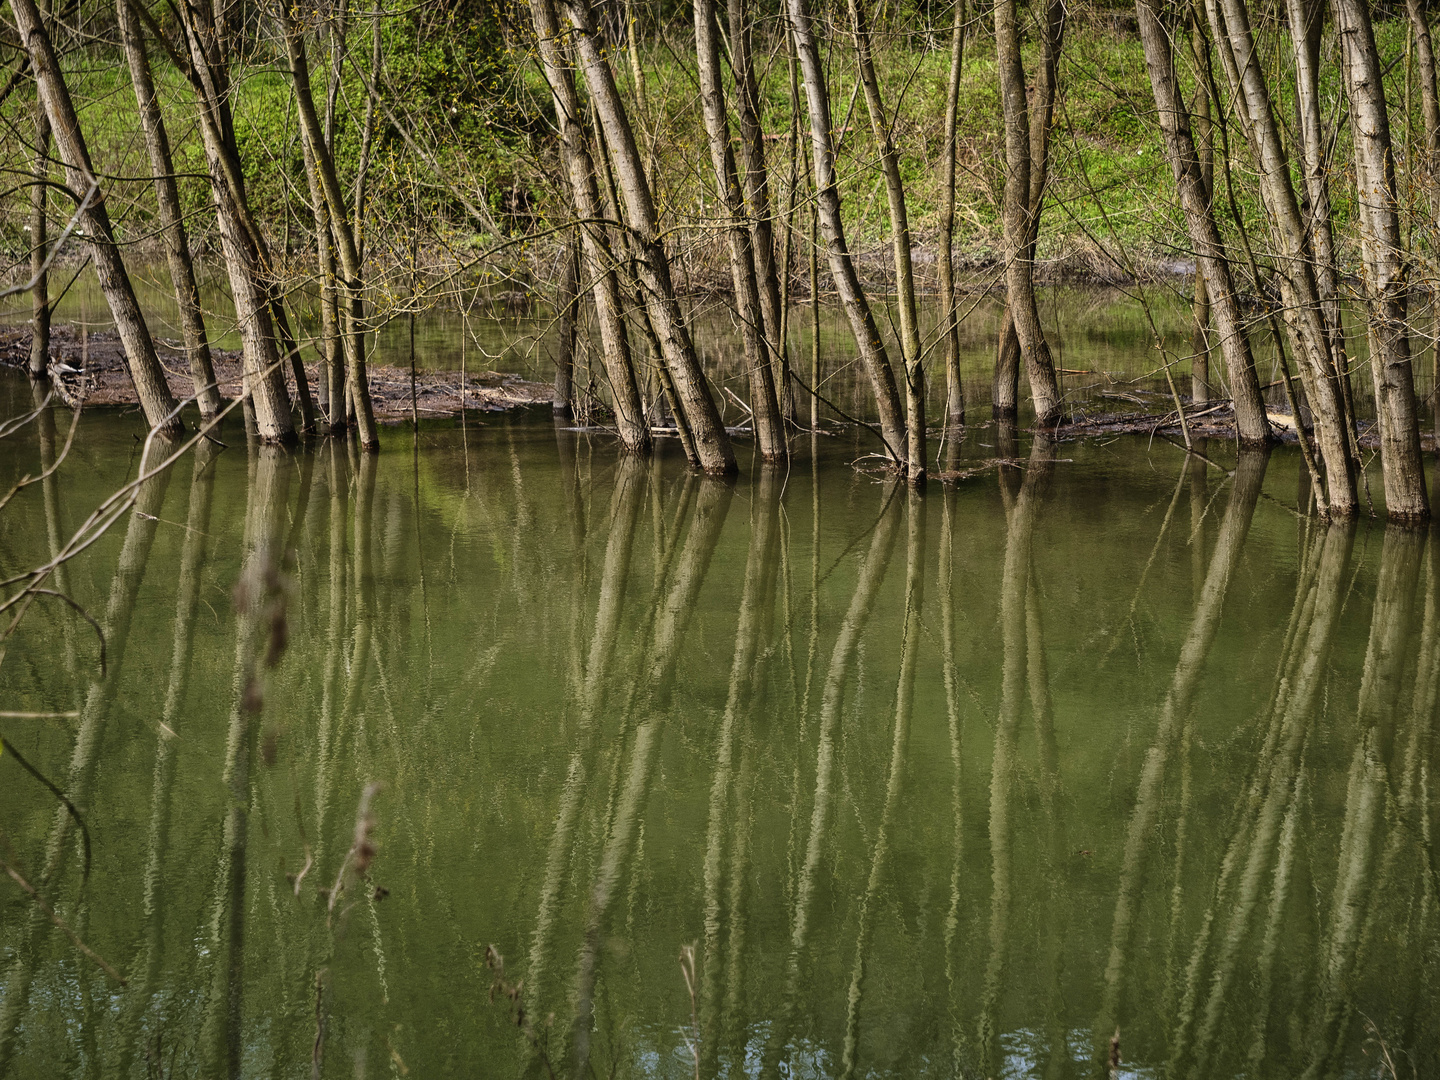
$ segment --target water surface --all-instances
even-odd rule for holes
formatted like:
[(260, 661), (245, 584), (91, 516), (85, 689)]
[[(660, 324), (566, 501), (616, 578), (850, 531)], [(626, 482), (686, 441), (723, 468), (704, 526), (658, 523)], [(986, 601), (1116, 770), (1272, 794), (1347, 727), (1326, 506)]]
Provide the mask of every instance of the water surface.
[[(141, 489), (134, 510), (53, 578), (105, 628), (105, 676), (94, 631), (53, 598), (37, 599), (0, 665), (5, 710), (75, 712), (74, 718), (0, 720), (0, 856), (41, 891), (67, 926), (128, 979), (119, 987), (10, 882), (0, 889), (0, 1076), (522, 1076), (677, 1077), (701, 1076), (1105, 1076), (1116, 1031), (1124, 1076), (1381, 1076), (1381, 1050), (1424, 1076), (1440, 1067), (1432, 734), (1440, 679), (1440, 550), (1425, 532), (1315, 523), (1294, 450), (1243, 458), (1213, 442), (1203, 462), (1162, 441), (1059, 442), (977, 426), (962, 449), (973, 478), (917, 498), (848, 464), (868, 447), (847, 438), (800, 439), (788, 471), (751, 468), (732, 485), (691, 477), (670, 444), (649, 463), (618, 456), (613, 441), (521, 415), (387, 432), (378, 458), (323, 441), (292, 453), (247, 446), (240, 426)], [(138, 464), (138, 415), (94, 412), (58, 472), (18, 494), (0, 517), (0, 574), (40, 564)], [(40, 471), (62, 442), (69, 414), (56, 413), (0, 443), (0, 485)], [(84, 814), (90, 844), (52, 796), (12, 760), (14, 750), (52, 780)], [(6, 381), (6, 416), (29, 406), (28, 388)], [(693, 998), (679, 957), (694, 947)], [(501, 993), (486, 947), (505, 959)]]

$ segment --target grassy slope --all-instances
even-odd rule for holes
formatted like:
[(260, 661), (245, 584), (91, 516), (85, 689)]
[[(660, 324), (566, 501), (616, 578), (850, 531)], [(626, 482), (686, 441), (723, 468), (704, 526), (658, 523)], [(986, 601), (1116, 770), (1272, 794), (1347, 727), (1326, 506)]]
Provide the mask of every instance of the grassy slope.
[[(1077, 10), (1068, 34), (1053, 150), (1053, 180), (1042, 231), (1041, 258), (1065, 260), (1072, 269), (1115, 270), (1115, 260), (1145, 264), (1186, 256), (1138, 39), (1116, 27), (1115, 12)], [(399, 139), (381, 139), (373, 177), (382, 201), (404, 198), (414, 178), (435, 209), (429, 218), (451, 243), (474, 247), (529, 222), (504, 216), (496, 192), (518, 184), (531, 192), (531, 206), (544, 219), (559, 220), (565, 211), (555, 188), (554, 146), (516, 126), (508, 133), (492, 120), (500, 112), (534, 122), (547, 105), (545, 86), (522, 48), (504, 54), (511, 69), (505, 109), (472, 100), (449, 130), (464, 133), (453, 139), (436, 136), (447, 171), (468, 199), (498, 210), (493, 221), (480, 226), (465, 220), (408, 156)], [(639, 119), (640, 134), (656, 164), (656, 190), (662, 212), (702, 261), (716, 234), (702, 227), (715, 202), (683, 24), (653, 37), (643, 51), (650, 115)], [(888, 34), (880, 38), (879, 69), (907, 180), (912, 227), (923, 243), (937, 225), (945, 93), (949, 61), (948, 30)], [(276, 67), (256, 67), (236, 76), (235, 114), (252, 201), (278, 238), (291, 229), (298, 244), (308, 221), (294, 115), (285, 75)], [(998, 210), (1003, 179), (1001, 134), (992, 40), (979, 24), (967, 45), (961, 100), (958, 244), (970, 262), (984, 264), (1000, 254)], [(111, 210), (129, 239), (142, 239), (150, 227), (152, 199), (128, 76), (120, 57), (82, 56), (70, 65), (71, 82), (98, 166), (110, 175)], [(855, 99), (855, 65), (838, 33), (830, 53), (834, 122), (845, 127), (839, 159), (853, 247), (877, 248), (888, 238), (888, 218), (863, 99)], [(204, 164), (187, 88), (176, 72), (156, 63), (169, 123), (185, 199), (197, 234), (210, 228)], [(785, 55), (776, 48), (773, 24), (762, 24), (757, 31), (775, 202), (785, 206), (791, 108)], [(1343, 236), (1353, 199), (1348, 140), (1341, 136), (1333, 191)], [(1264, 224), (1240, 153), (1234, 171), (1242, 216), (1258, 239)], [(6, 248), (23, 246), (24, 207), (11, 199), (0, 213)], [(1405, 53), (1404, 22), (1390, 21), (1376, 27), (1387, 62)], [(351, 168), (358, 155), (357, 119), (352, 112), (341, 126), (340, 161)], [(1391, 102), (1405, 101), (1405, 64), (1396, 64), (1389, 73)], [(1332, 110), (1340, 98), (1337, 66), (1328, 63), (1324, 91)], [(10, 119), (20, 121), (27, 104), (18, 93), (3, 108)], [(12, 163), (24, 153), (12, 134), (2, 153)], [(623, 59), (617, 56), (623, 89), (635, 100)], [(1276, 107), (1281, 116), (1294, 114), (1283, 87)], [(1284, 48), (1283, 36), (1271, 33), (1268, 49)], [(348, 101), (359, 102), (360, 87), (347, 86)], [(1410, 91), (1412, 110), (1419, 113), (1418, 91)], [(385, 218), (401, 212), (382, 205)], [(1396, 117), (1397, 142), (1405, 128)]]

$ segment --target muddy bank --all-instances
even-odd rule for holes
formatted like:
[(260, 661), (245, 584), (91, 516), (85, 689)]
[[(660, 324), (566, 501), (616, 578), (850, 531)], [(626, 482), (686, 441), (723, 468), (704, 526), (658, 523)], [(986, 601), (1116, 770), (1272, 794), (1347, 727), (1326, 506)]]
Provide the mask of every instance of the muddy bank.
[[(72, 326), (55, 326), (51, 333), (51, 374), (58, 393), (71, 405), (138, 405), (118, 335), (108, 330), (83, 335)], [(462, 409), (492, 411), (550, 403), (551, 387), (514, 375), (485, 370), (466, 373), (463, 384), (459, 371), (418, 371), (415, 377), (415, 411), (420, 417), (432, 419), (458, 415)], [(380, 423), (398, 423), (412, 416), (411, 371), (385, 365), (370, 365), (367, 372), (376, 418)], [(179, 400), (193, 395), (193, 388), (183, 351), (158, 338), (155, 343), (172, 392)], [(239, 351), (211, 349), (221, 395), (229, 399), (240, 395), (243, 368)], [(27, 326), (0, 330), (0, 364), (22, 370), (28, 365), (31, 331)], [(313, 394), (319, 384), (321, 365), (312, 362), (304, 368)], [(287, 370), (287, 384), (293, 394), (295, 386), (293, 373)]]

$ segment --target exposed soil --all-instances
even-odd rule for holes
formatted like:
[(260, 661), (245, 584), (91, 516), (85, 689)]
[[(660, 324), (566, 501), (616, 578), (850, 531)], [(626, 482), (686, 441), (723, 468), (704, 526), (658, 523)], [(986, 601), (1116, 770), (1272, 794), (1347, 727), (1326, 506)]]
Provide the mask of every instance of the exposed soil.
[[(138, 403), (118, 335), (112, 331), (90, 333), (84, 337), (71, 326), (55, 326), (51, 335), (52, 381), (69, 404), (106, 405), (133, 405)], [(421, 418), (453, 417), (465, 410), (498, 411), (550, 402), (550, 385), (492, 371), (466, 372), (463, 388), (459, 371), (418, 371), (415, 378), (415, 410)], [(367, 371), (376, 419), (382, 423), (398, 423), (411, 418), (411, 375), (408, 369), (371, 364)], [(157, 352), (177, 400), (192, 396), (193, 388), (183, 351), (157, 338)], [(211, 349), (221, 395), (232, 399), (241, 391), (241, 355), (238, 351)], [(31, 336), (29, 327), (0, 329), (0, 364), (23, 368), (28, 364)], [(307, 377), (313, 395), (320, 379), (320, 364), (306, 364)], [(287, 384), (294, 391), (293, 374), (287, 370)]]

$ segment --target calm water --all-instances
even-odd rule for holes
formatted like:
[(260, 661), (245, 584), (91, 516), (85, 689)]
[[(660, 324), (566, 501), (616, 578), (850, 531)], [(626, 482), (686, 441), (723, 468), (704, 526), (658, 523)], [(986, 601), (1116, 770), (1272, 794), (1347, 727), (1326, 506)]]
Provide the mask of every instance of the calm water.
[[(94, 631), (51, 598), (38, 599), (0, 665), (5, 710), (75, 712), (74, 718), (0, 718), (0, 854), (129, 985), (111, 979), (12, 884), (0, 881), (0, 1076), (547, 1076), (536, 1043), (557, 1075), (677, 1077), (706, 1076), (1105, 1076), (1117, 1029), (1124, 1076), (1380, 1076), (1384, 1049), (1405, 1075), (1440, 1069), (1440, 931), (1430, 778), (1440, 661), (1440, 549), (1431, 537), (1369, 523), (1327, 529), (1295, 515), (1308, 499), (1293, 450), (1243, 460), (1212, 442), (1212, 468), (1157, 440), (1054, 444), (972, 429), (963, 456), (1027, 459), (917, 500), (848, 466), (862, 446), (804, 438), (788, 474), (752, 470), (731, 486), (691, 478), (673, 448), (648, 464), (617, 457), (613, 444), (521, 415), (421, 431), (388, 430), (378, 459), (322, 443), (292, 454), (247, 447), (240, 427), (141, 490), (136, 508), (53, 579), (105, 627), (106, 676)], [(18, 494), (0, 517), (0, 574), (41, 563), (136, 466), (138, 417), (94, 413), (58, 473)], [(0, 485), (39, 472), (63, 439), (67, 413), (0, 441)], [(90, 848), (66, 811), (12, 759), (15, 750), (64, 790), (85, 817)], [(502, 955), (525, 1025), (485, 964), (490, 944)], [(29, 406), (26, 387), (5, 381), (5, 416)], [(679, 957), (694, 946), (693, 1000)]]

